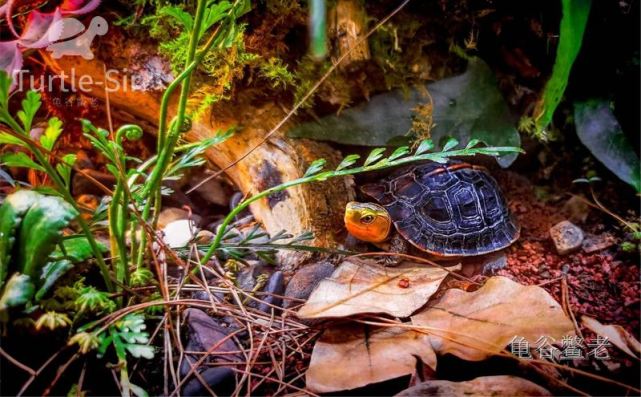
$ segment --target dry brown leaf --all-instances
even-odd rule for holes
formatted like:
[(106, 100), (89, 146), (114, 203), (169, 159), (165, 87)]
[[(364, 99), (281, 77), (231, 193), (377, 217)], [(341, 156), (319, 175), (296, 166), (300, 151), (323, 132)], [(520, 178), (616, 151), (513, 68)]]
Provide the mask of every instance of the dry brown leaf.
[(309, 390), (316, 393), (325, 393), (352, 389), (410, 374), (415, 371), (417, 357), (434, 370), (436, 366), (436, 356), (424, 335), (399, 327), (374, 328), (363, 324), (345, 324), (325, 331), (314, 347), (309, 367), (306, 376), (306, 385)]
[[(372, 261), (365, 261), (350, 259), (340, 264), (330, 278), (323, 280), (313, 292), (305, 305), (301, 308), (297, 314), (302, 319), (313, 319), (333, 317), (344, 317), (364, 313), (385, 313), (397, 317), (407, 317), (424, 305), (437, 290), (440, 284), (448, 274), (447, 270), (420, 264), (405, 262), (396, 267), (386, 267), (379, 265)], [(451, 271), (460, 270), (460, 265), (448, 268)]]
[(511, 396), (515, 397), (524, 396), (550, 396), (552, 395), (548, 390), (525, 379), (513, 376), (502, 375), (496, 376), (479, 377), (469, 381), (459, 382), (455, 382), (443, 380), (432, 380), (424, 382), (398, 393), (395, 397), (410, 397), (423, 396), (446, 397), (456, 397), (463, 396), (467, 397), (480, 396)]
[(492, 277), (478, 290), (473, 292), (451, 289), (446, 292), (441, 299), (422, 312), (412, 317), (412, 323), (429, 333), (433, 348), (440, 354), (451, 353), (461, 358), (473, 361), (482, 360), (501, 351), (512, 341), (515, 336), (524, 338), (533, 346), (539, 338), (544, 336), (559, 339), (567, 335), (574, 335), (573, 323), (567, 318), (559, 304), (542, 288), (535, 286), (524, 286), (504, 277)]
[(609, 341), (631, 357), (639, 359), (641, 356), (641, 344), (638, 340), (622, 327), (617, 325), (605, 325), (593, 318), (586, 316), (582, 316), (581, 321), (583, 325), (597, 334), (608, 338)]

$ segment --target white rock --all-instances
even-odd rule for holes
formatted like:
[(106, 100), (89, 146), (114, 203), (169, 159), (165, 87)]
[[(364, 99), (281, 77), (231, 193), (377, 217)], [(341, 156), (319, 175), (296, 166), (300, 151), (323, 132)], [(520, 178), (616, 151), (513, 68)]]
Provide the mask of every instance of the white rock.
[(191, 220), (184, 219), (171, 222), (162, 229), (164, 242), (171, 248), (178, 248), (185, 247), (194, 237), (197, 230), (195, 223)]

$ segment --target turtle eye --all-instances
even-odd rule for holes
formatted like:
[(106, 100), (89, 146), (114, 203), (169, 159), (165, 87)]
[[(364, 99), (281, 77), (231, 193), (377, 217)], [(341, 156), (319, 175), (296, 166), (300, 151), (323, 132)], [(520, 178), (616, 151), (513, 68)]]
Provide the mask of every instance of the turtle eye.
[(360, 218), (360, 221), (365, 224), (371, 224), (374, 220), (374, 216), (372, 215), (364, 215), (364, 216)]

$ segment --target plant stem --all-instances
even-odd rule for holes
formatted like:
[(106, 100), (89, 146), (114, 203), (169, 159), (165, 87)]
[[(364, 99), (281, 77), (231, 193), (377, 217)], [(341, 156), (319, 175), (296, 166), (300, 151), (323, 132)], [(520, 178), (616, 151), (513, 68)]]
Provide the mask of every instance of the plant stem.
[(199, 264), (204, 265), (209, 261), (215, 252), (220, 246), (227, 228), (236, 216), (248, 207), (251, 203), (283, 190), (299, 185), (316, 181), (324, 181), (331, 178), (352, 175), (365, 172), (393, 167), (419, 161), (438, 161), (446, 158), (460, 156), (466, 156), (489, 153), (490, 151), (497, 152), (514, 152), (521, 149), (509, 147), (494, 147), (489, 150), (482, 148), (474, 148), (422, 154), (410, 156), (391, 161), (385, 159), (370, 165), (333, 171), (326, 171), (296, 179), (268, 189), (253, 196), (242, 202), (231, 211), (224, 219), (222, 223), (219, 227), (212, 244), (206, 253), (202, 258)]
[[(163, 177), (175, 151), (175, 147), (182, 132), (192, 73), (205, 55), (213, 46), (219, 45), (229, 19), (233, 17), (238, 1), (231, 7), (226, 18), (222, 20), (220, 24), (212, 34), (201, 51), (196, 52), (197, 46), (200, 39), (200, 32), (206, 4), (205, 0), (198, 0), (195, 22), (190, 39), (190, 45), (186, 62), (186, 66), (182, 73), (168, 86), (163, 95), (161, 102), (158, 136), (158, 155), (155, 166), (150, 174), (148, 182), (142, 192), (143, 196), (147, 198), (142, 214), (142, 221), (147, 222), (151, 213), (152, 201), (156, 212), (153, 223), (155, 227), (159, 214), (158, 210), (161, 201), (160, 190)], [(167, 134), (167, 116), (169, 103), (172, 93), (182, 83), (177, 115), (174, 122), (170, 126)], [(144, 260), (145, 248), (147, 241), (146, 233), (142, 233), (135, 267), (139, 268)], [(149, 198), (153, 196), (153, 200)]]

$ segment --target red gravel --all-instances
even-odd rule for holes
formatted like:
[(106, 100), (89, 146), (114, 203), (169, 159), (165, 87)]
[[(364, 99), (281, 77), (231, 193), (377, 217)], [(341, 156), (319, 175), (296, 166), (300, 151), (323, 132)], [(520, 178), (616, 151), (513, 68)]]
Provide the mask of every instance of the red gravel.
[[(570, 307), (578, 318), (582, 313), (593, 317), (605, 324), (615, 324), (623, 326), (635, 335), (639, 335), (640, 301), (641, 301), (639, 264), (635, 257), (620, 253), (617, 245), (605, 250), (589, 254), (581, 252), (563, 256), (557, 254), (549, 236), (549, 227), (566, 218), (560, 209), (563, 205), (563, 201), (550, 204), (537, 200), (533, 187), (527, 179), (507, 171), (499, 179), (513, 212), (518, 218), (522, 227), (521, 239), (507, 250), (508, 266), (496, 273), (527, 285), (540, 285), (551, 293), (557, 300), (561, 302), (561, 277), (566, 273), (568, 287)], [(614, 235), (621, 234), (616, 224), (611, 224), (604, 228)], [(588, 221), (587, 225), (579, 224), (587, 233), (603, 225), (591, 226)]]

